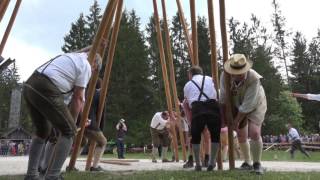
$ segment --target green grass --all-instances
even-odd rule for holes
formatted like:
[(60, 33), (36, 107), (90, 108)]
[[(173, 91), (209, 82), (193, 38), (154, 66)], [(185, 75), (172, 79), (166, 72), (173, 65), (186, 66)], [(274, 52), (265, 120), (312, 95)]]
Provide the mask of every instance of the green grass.
[[(272, 172), (268, 172), (261, 176), (256, 175), (248, 172), (230, 171), (199, 172), (189, 171), (146, 171), (142, 172), (130, 172), (96, 173), (82, 172), (65, 174), (64, 176), (66, 180), (88, 180), (92, 179), (97, 180), (105, 180), (112, 179), (119, 180), (121, 179), (130, 180), (183, 180), (187, 179), (194, 180), (192, 179), (211, 180), (258, 180), (293, 180), (316, 180), (320, 179), (320, 173), (311, 172), (305, 173), (294, 173), (296, 172), (288, 173)], [(0, 178), (0, 180), (21, 180), (24, 178), (21, 176), (4, 176)]]
[[(309, 152), (311, 156), (311, 158), (310, 159), (303, 155), (301, 152), (297, 151), (295, 154), (295, 158), (293, 159), (291, 159), (290, 154), (289, 152), (281, 151), (267, 151), (262, 153), (262, 161), (288, 161), (307, 162), (320, 162), (320, 152)], [(128, 159), (149, 159), (151, 158), (150, 153), (145, 153), (147, 154), (141, 153), (132, 153), (128, 154), (128, 153), (124, 156)], [(106, 154), (105, 153), (104, 158), (117, 158), (117, 156), (113, 154)], [(169, 152), (167, 157), (171, 157), (173, 153)], [(180, 151), (180, 159), (182, 159), (182, 154)], [(87, 156), (81, 156), (85, 158)]]
[[(310, 172), (306, 173), (296, 172), (290, 172), (286, 173), (282, 172), (266, 172), (263, 176), (259, 176), (249, 173), (245, 172), (233, 171), (216, 171), (208, 173), (208, 172), (181, 171), (150, 171), (138, 172), (128, 171), (126, 172), (117, 172), (95, 173), (86, 172), (70, 173), (64, 175), (66, 180), (88, 180), (92, 179), (96, 180), (115, 179), (126, 179), (151, 180), (167, 180), (190, 179), (204, 179), (231, 180), (235, 179), (240, 180), (290, 180), (292, 179), (297, 180), (316, 180), (320, 179), (320, 172)], [(297, 151), (294, 159), (291, 159), (289, 152), (279, 151), (268, 151), (263, 153), (262, 160), (265, 161), (288, 161), (311, 162), (320, 162), (320, 152), (310, 152), (311, 156), (311, 159), (306, 158), (304, 155)], [(127, 153), (125, 155), (127, 159), (146, 159), (150, 158), (150, 154), (138, 153)], [(0, 176), (0, 180), (22, 180), (24, 176)], [(113, 154), (105, 154), (103, 158), (116, 158), (117, 156)], [(169, 151), (168, 158), (171, 154)], [(274, 158), (276, 154), (277, 159)], [(85, 158), (87, 156), (81, 156)]]

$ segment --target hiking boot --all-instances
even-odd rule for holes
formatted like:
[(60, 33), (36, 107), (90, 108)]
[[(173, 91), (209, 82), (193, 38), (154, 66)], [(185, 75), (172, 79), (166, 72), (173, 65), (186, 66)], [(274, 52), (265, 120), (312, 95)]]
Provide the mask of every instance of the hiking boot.
[(40, 176), (44, 176), (46, 172), (47, 168), (44, 168), (44, 169), (39, 166), (38, 169), (39, 174)]
[(253, 171), (258, 175), (263, 175), (264, 171), (264, 169), (262, 167), (260, 162), (256, 162), (254, 163), (253, 164)]
[(240, 170), (252, 170), (252, 166), (246, 162), (245, 162), (243, 163), (242, 163), (241, 167), (240, 165)]
[(171, 162), (174, 162), (175, 160), (175, 156), (172, 156), (172, 158)]
[(202, 171), (202, 167), (200, 165), (196, 165), (195, 167), (195, 171)]
[(205, 154), (204, 162), (203, 166), (206, 167), (208, 167), (209, 161), (209, 155), (207, 154)]
[(191, 154), (188, 158), (188, 160), (183, 166), (183, 168), (192, 168), (194, 166), (193, 163), (193, 157)]
[(98, 167), (92, 167), (91, 166), (90, 171), (94, 172), (98, 172), (105, 171), (101, 166), (96, 166)]
[(75, 167), (71, 168), (70, 168), (68, 165), (66, 168), (66, 172), (72, 172), (70, 171), (78, 172), (80, 170)]
[(207, 168), (207, 171), (213, 171), (214, 167), (215, 169), (215, 164), (213, 167), (213, 165), (209, 165)]
[(162, 163), (173, 162), (168, 160), (169, 159), (164, 158), (163, 160), (162, 158)]

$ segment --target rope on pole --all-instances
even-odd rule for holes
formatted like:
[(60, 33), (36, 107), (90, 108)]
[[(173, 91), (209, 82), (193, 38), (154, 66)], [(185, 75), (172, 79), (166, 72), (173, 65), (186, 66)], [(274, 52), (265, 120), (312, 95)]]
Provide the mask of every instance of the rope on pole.
[[(157, 5), (157, 1), (155, 0), (153, 0), (154, 14), (157, 36), (158, 45), (160, 53), (160, 62), (161, 60), (162, 73), (165, 86), (165, 91), (167, 104), (170, 117), (171, 121), (172, 120), (174, 119), (172, 103), (171, 99), (171, 95), (170, 90), (166, 65), (166, 63), (163, 45), (162, 39), (162, 35), (160, 27), (158, 11)], [(177, 161), (179, 160), (178, 153), (178, 149), (176, 133), (174, 125), (173, 127), (172, 125), (171, 129), (173, 137), (173, 143), (174, 147), (175, 159)]]
[[(219, 85), (218, 68), (217, 64), (216, 45), (216, 41), (215, 28), (214, 17), (213, 4), (213, 0), (208, 0), (208, 9), (209, 27), (210, 38), (211, 56), (211, 65), (212, 79), (213, 79), (215, 83), (214, 83), (217, 94), (217, 98), (219, 99)], [(222, 159), (221, 156), (221, 143), (220, 141), (220, 146), (218, 154), (218, 161), (217, 159), (218, 165), (218, 169), (221, 170), (223, 169)]]
[(199, 65), (198, 52), (198, 41), (197, 24), (196, 17), (195, 4), (195, 0), (190, 0), (190, 5), (191, 17), (192, 33), (192, 43), (193, 51), (194, 61), (194, 65)]
[[(108, 90), (109, 81), (111, 73), (111, 70), (113, 62), (115, 49), (119, 30), (120, 26), (121, 16), (122, 18), (122, 12), (123, 0), (119, 0), (119, 2), (116, 9), (115, 7), (114, 7), (112, 11), (112, 18), (116, 10), (117, 9), (114, 26), (110, 43), (111, 45), (109, 49), (108, 50), (108, 54), (103, 77), (101, 89), (100, 93), (98, 109), (97, 118), (97, 123), (98, 127), (100, 126), (103, 110), (105, 105), (106, 97)], [(92, 141), (90, 144), (88, 155), (86, 163), (86, 170), (90, 169), (93, 156), (96, 145), (96, 141)], [(111, 27), (112, 19), (108, 22), (107, 28), (109, 28), (108, 33), (105, 33), (104, 37), (106, 40), (109, 36), (109, 34)], [(103, 52), (103, 57), (104, 55), (104, 50)]]
[(179, 16), (181, 24), (182, 24), (184, 36), (185, 36), (190, 57), (192, 66), (196, 65), (195, 64), (193, 53), (192, 45), (190, 37), (189, 30), (188, 30), (184, 15), (181, 4), (180, 0), (176, 0), (177, 5), (178, 9)]
[(164, 30), (165, 32), (166, 46), (169, 68), (171, 85), (173, 93), (173, 99), (175, 106), (175, 110), (177, 114), (177, 121), (179, 129), (180, 142), (182, 147), (182, 150), (183, 160), (186, 161), (186, 149), (183, 131), (182, 126), (182, 121), (179, 102), (177, 91), (175, 76), (175, 72), (174, 68), (173, 59), (171, 48), (170, 38), (168, 26), (167, 22), (167, 18), (166, 9), (165, 0), (161, 0), (162, 4), (163, 20)]
[[(17, 0), (13, 11), (11, 16), (9, 22), (2, 39), (0, 46), (0, 56), (1, 56), (3, 51), (9, 35), (11, 30), (16, 17), (21, 3), (23, 1), (21, 0)], [(9, 0), (8, 3), (9, 5)]]
[[(85, 126), (89, 113), (90, 108), (95, 90), (96, 83), (98, 79), (99, 73), (100, 72), (94, 72), (92, 76), (89, 84), (87, 97), (85, 105), (83, 110), (81, 119), (80, 124), (81, 129), (77, 134), (74, 148), (69, 164), (69, 168), (72, 169), (74, 168), (77, 157), (78, 151), (79, 151), (84, 132), (85, 128)], [(94, 39), (92, 48), (90, 50), (88, 58), (91, 65), (91, 67), (94, 63), (94, 59), (96, 55), (98, 47), (102, 44), (101, 43), (102, 37), (105, 32), (107, 28), (106, 25), (109, 19), (112, 19), (111, 14), (114, 3), (117, 3), (117, 0), (110, 0), (108, 3), (106, 8), (101, 22), (98, 29), (97, 34), (96, 34)]]
[[(233, 149), (234, 149), (233, 136), (233, 128), (232, 130), (233, 124), (233, 116), (231, 102), (230, 96), (231, 98), (230, 87), (230, 75), (226, 72), (224, 75), (224, 83), (226, 94), (226, 105), (225, 118), (227, 122), (229, 128), (228, 129), (229, 159), (229, 166), (230, 170), (235, 168), (235, 163)], [(220, 10), (220, 23), (223, 52), (223, 60), (225, 63), (228, 59), (228, 53), (227, 34), (226, 30), (225, 5), (225, 1), (223, 0), (219, 0)]]

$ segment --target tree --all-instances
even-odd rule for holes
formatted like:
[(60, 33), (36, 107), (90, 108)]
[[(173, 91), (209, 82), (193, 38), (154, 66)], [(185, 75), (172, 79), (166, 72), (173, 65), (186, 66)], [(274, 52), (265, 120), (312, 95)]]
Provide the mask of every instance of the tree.
[(170, 29), (171, 33), (172, 49), (173, 59), (176, 72), (176, 77), (177, 89), (178, 95), (180, 99), (183, 99), (183, 88), (185, 84), (188, 80), (187, 72), (191, 65), (191, 62), (190, 55), (188, 52), (188, 50), (186, 38), (183, 33), (183, 29), (182, 25), (180, 21), (179, 13), (177, 12), (175, 16), (173, 17), (172, 22), (172, 26)]
[(147, 49), (144, 36), (141, 30), (140, 32), (140, 20), (136, 15), (135, 10), (130, 12), (125, 11), (122, 16), (114, 60), (112, 70), (106, 107), (107, 107), (107, 120), (108, 118), (107, 134), (115, 134), (115, 126), (119, 119), (122, 118), (127, 119), (128, 131), (127, 142), (142, 145), (151, 141), (145, 137), (149, 137), (149, 131), (145, 131), (145, 130), (149, 128), (150, 123), (154, 110), (152, 86), (150, 78), (151, 77), (149, 69)]
[(159, 109), (166, 109), (165, 93), (163, 80), (162, 73), (161, 64), (160, 60), (159, 49), (157, 41), (157, 37), (156, 32), (154, 15), (149, 18), (149, 22), (146, 27), (146, 40), (148, 44), (147, 48), (148, 56), (149, 67), (151, 76), (150, 78), (152, 83), (153, 92), (154, 106), (158, 108)]
[(198, 52), (199, 60), (199, 64), (202, 68), (205, 74), (211, 76), (211, 61), (210, 50), (209, 33), (208, 24), (207, 26), (206, 18), (204, 17), (198, 17), (197, 25), (198, 35), (198, 46), (199, 50)]
[(307, 42), (305, 38), (300, 32), (296, 32), (293, 41), (294, 42), (293, 47), (292, 53), (293, 55), (292, 64), (290, 68), (291, 72), (293, 76), (292, 81), (293, 90), (299, 92), (310, 92), (311, 88), (311, 76), (314, 71), (314, 66), (315, 62), (311, 62), (311, 58), (310, 60), (307, 48)]
[(287, 132), (287, 130), (285, 126), (288, 122), (292, 123), (292, 125), (298, 129), (302, 130), (303, 133), (304, 131), (302, 124), (303, 126), (303, 119), (301, 106), (299, 104), (296, 99), (291, 96), (289, 91), (282, 91), (277, 99), (278, 104), (276, 113), (272, 114), (270, 114), (270, 118), (266, 121), (264, 122), (269, 124), (268, 126), (264, 126), (263, 131), (268, 134), (282, 134)]
[(276, 48), (275, 46), (275, 52), (274, 52), (279, 59), (283, 61), (286, 74), (287, 84), (288, 82), (289, 88), (290, 86), (289, 67), (287, 60), (287, 57), (289, 57), (289, 44), (287, 41), (287, 37), (288, 39), (291, 33), (286, 31), (285, 26), (286, 20), (284, 16), (282, 16), (281, 11), (279, 7), (279, 5), (276, 0), (273, 0), (272, 3), (274, 10), (272, 21), (274, 27), (274, 31), (276, 34), (275, 38), (274, 36), (274, 41), (277, 46)]
[(100, 24), (102, 17), (101, 12), (101, 8), (100, 8), (98, 3), (97, 0), (95, 0), (93, 5), (90, 8), (90, 14), (86, 16), (86, 24), (87, 24), (89, 44), (92, 44), (93, 39)]
[(62, 51), (66, 53), (68, 52), (72, 52), (83, 48), (89, 45), (91, 41), (90, 40), (90, 33), (87, 27), (87, 22), (84, 18), (84, 16), (82, 12), (76, 22), (71, 24), (71, 29), (68, 34), (64, 37), (64, 44), (62, 47)]
[(1, 98), (0, 105), (0, 132), (2, 131), (6, 131), (8, 126), (8, 122), (10, 109), (11, 97), (11, 90), (19, 86), (18, 82), (20, 78), (17, 72), (18, 70), (15, 64), (16, 63), (13, 63), (6, 69), (1, 72), (0, 73), (0, 100)]
[[(300, 32), (295, 34), (293, 50), (292, 49), (293, 59), (293, 63), (291, 67), (292, 73), (294, 75), (293, 80), (293, 85), (294, 91), (304, 93), (314, 93), (319, 94), (320, 84), (319, 82), (320, 78), (319, 64), (320, 62), (320, 39), (319, 37), (320, 33), (319, 29), (317, 36), (312, 39), (308, 46), (306, 40)], [(317, 112), (320, 107), (319, 102), (312, 101), (308, 101), (303, 99), (298, 99), (301, 104), (304, 116), (304, 128), (313, 131), (317, 131), (319, 127), (318, 125), (320, 116)]]

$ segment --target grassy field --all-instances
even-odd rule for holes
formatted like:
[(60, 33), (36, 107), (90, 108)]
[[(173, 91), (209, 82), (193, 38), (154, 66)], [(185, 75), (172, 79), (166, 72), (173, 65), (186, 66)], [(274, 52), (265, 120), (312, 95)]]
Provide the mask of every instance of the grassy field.
[[(311, 158), (308, 158), (298, 151), (295, 154), (295, 158), (293, 159), (291, 159), (290, 154), (289, 152), (281, 151), (267, 151), (262, 153), (262, 161), (289, 161), (308, 162), (320, 162), (320, 152), (309, 152), (311, 156)], [(151, 157), (149, 153), (143, 154), (145, 153), (132, 153), (130, 154), (125, 154), (125, 157), (128, 159), (150, 159)], [(106, 154), (105, 153), (104, 158), (116, 158), (117, 156), (113, 154)], [(171, 157), (173, 153), (169, 152), (167, 157)], [(182, 159), (182, 157), (179, 158)], [(181, 152), (180, 155), (182, 154)], [(82, 156), (85, 157), (87, 156)]]
[[(149, 179), (158, 180), (199, 179), (203, 179), (232, 180), (234, 179), (239, 180), (304, 180), (320, 180), (320, 172), (313, 172), (303, 173), (291, 172), (287, 173), (281, 172), (267, 172), (262, 176), (258, 176), (254, 174), (248, 172), (230, 171), (198, 172), (190, 171), (150, 171), (138, 172), (128, 171), (126, 172), (117, 172), (95, 173), (86, 172), (70, 173), (64, 175), (66, 180), (87, 180), (92, 179), (97, 180), (120, 179), (124, 179), (151, 180)], [(288, 152), (280, 151), (268, 151), (263, 153), (262, 161), (288, 161), (311, 162), (319, 162), (320, 167), (320, 152), (310, 152), (311, 158), (307, 158), (299, 152), (296, 153), (296, 157), (293, 159), (290, 158), (290, 154)], [(150, 158), (150, 154), (138, 153), (132, 153), (130, 154), (126, 154), (126, 159), (146, 159)], [(0, 176), (0, 180), (22, 180), (24, 176)], [(105, 154), (103, 158), (116, 158), (116, 155), (112, 154)], [(172, 155), (169, 153), (168, 158)]]
[[(288, 173), (268, 172), (261, 176), (256, 175), (248, 172), (230, 171), (217, 171), (209, 172), (179, 171), (146, 171), (144, 172), (129, 172), (97, 173), (90, 173), (86, 172), (76, 173), (69, 173), (64, 175), (66, 180), (88, 180), (92, 179), (97, 180), (107, 180), (111, 179), (120, 180), (122, 179), (127, 180), (190, 180), (199, 180), (197, 179), (206, 180), (320, 180), (320, 173)], [(0, 180), (21, 180), (24, 178), (21, 176), (1, 176)]]

